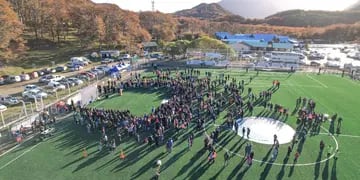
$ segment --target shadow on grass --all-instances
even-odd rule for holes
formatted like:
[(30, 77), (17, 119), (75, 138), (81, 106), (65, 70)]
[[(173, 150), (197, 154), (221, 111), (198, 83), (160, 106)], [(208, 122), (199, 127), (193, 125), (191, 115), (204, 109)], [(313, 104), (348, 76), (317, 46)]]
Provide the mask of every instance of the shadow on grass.
[(335, 159), (334, 160), (331, 172), (331, 178), (329, 179), (333, 180), (337, 180), (337, 158)]
[(231, 177), (232, 178), (236, 176), (236, 175), (240, 170), (244, 164), (246, 160), (245, 158), (242, 158), (240, 162), (238, 164), (233, 170), (228, 177)]
[(284, 161), (283, 159), (283, 164), (280, 171), (277, 176), (277, 180), (280, 180), (284, 177), (285, 173), (285, 166), (287, 163), (289, 159), (289, 156), (285, 156)]
[(267, 162), (268, 159), (272, 151), (272, 147), (270, 147), (270, 148), (266, 154), (261, 161), (263, 162), (259, 165), (261, 166), (266, 162)]
[(322, 179), (328, 179), (329, 177), (329, 160), (326, 160), (324, 168), (322, 174)]
[(137, 178), (147, 171), (148, 170), (152, 168), (153, 167), (155, 167), (157, 159), (158, 160), (165, 155), (162, 151), (161, 153), (160, 153), (149, 161), (136, 172), (132, 175), (132, 179), (136, 179)]
[(320, 169), (320, 164), (322, 163), (320, 163), (322, 156), (322, 152), (321, 150), (318, 154), (318, 156), (316, 160), (316, 163), (314, 169), (314, 179), (318, 179), (320, 172), (319, 173)]
[(183, 166), (177, 174), (176, 176), (179, 176), (183, 174), (191, 168), (189, 167), (191, 167), (195, 164), (193, 163), (200, 159), (201, 155), (202, 157), (203, 155), (205, 151), (206, 150), (199, 150), (189, 161), (188, 163)]
[(264, 169), (261, 173), (260, 176), (260, 180), (265, 180), (267, 177), (271, 169), (273, 164), (271, 163), (267, 163)]

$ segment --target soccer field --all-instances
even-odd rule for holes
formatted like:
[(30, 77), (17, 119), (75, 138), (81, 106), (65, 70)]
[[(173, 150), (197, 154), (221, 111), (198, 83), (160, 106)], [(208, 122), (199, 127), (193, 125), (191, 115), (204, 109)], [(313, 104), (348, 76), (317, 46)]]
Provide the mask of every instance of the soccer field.
[[(280, 89), (273, 94), (271, 102), (285, 106), (292, 112), (298, 97), (307, 97), (317, 102), (316, 111), (332, 115), (336, 113), (344, 119), (342, 125), (341, 134), (329, 135), (329, 131), (334, 131), (329, 122), (324, 122), (319, 134), (312, 136), (308, 135), (302, 147), (302, 151), (298, 161), (294, 162), (294, 151), (288, 158), (286, 155), (288, 144), (280, 145), (279, 154), (275, 161), (271, 163), (271, 146), (252, 142), (255, 154), (253, 166), (249, 167), (243, 159), (244, 150), (247, 140), (237, 135), (231, 130), (223, 130), (216, 145), (218, 156), (215, 163), (210, 166), (207, 161), (208, 153), (203, 148), (204, 133), (194, 130), (195, 123), (189, 128), (180, 131), (173, 150), (170, 154), (166, 153), (164, 145), (159, 147), (151, 146), (137, 143), (134, 138), (126, 138), (123, 143), (118, 146), (115, 152), (109, 152), (105, 150), (99, 152), (97, 147), (100, 133), (94, 133), (88, 134), (84, 126), (76, 125), (71, 117), (62, 121), (55, 125), (56, 131), (55, 136), (39, 143), (32, 139), (22, 144), (10, 152), (0, 157), (0, 180), (49, 180), (66, 180), (70, 179), (89, 180), (102, 179), (107, 180), (124, 179), (151, 179), (156, 172), (155, 162), (160, 159), (162, 162), (160, 179), (303, 179), (357, 179), (360, 175), (360, 158), (357, 153), (360, 146), (360, 116), (359, 112), (360, 102), (360, 83), (335, 75), (297, 73), (293, 74), (285, 73), (265, 72), (261, 73), (230, 70), (219, 70), (207, 69), (214, 77), (222, 73), (227, 74), (239, 80), (245, 80), (246, 88), (251, 87), (256, 94), (271, 87), (273, 80), (279, 80), (281, 84)], [(123, 96), (114, 96), (104, 100), (93, 103), (91, 107), (110, 109), (128, 109), (136, 115), (142, 115), (150, 112), (152, 107), (160, 105), (161, 101), (169, 97), (167, 88), (153, 89), (134, 89), (125, 91)], [(322, 139), (328, 145), (339, 148), (338, 159), (328, 158), (325, 152), (319, 154), (319, 143)], [(215, 124), (208, 123), (205, 130), (208, 134), (218, 126), (224, 123), (227, 108), (217, 118)], [(296, 115), (290, 115), (288, 119), (281, 117), (280, 120), (296, 129)], [(187, 147), (187, 136), (192, 131), (195, 135), (194, 144), (190, 151)], [(254, 115), (264, 116), (268, 114), (262, 107), (255, 107)], [(228, 165), (224, 166), (224, 150), (228, 150), (232, 153)], [(88, 158), (82, 158), (82, 150), (85, 146), (88, 153)], [(118, 158), (122, 149), (125, 154), (125, 159)], [(174, 136), (171, 130), (166, 133), (166, 138)], [(203, 77), (205, 70), (201, 70)], [(254, 79), (249, 82), (250, 76)]]

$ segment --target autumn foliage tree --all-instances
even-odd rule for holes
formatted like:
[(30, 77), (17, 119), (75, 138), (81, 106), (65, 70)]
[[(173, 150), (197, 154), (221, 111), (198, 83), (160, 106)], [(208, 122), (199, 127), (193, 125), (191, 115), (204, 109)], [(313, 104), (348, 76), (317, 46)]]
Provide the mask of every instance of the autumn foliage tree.
[(19, 20), (17, 15), (10, 6), (10, 4), (4, 0), (0, 0), (0, 59), (12, 59), (25, 50), (24, 41), (22, 37), (21, 36), (23, 32), (23, 26), (21, 22)]
[(177, 25), (176, 21), (171, 15), (158, 12), (142, 12), (139, 14), (140, 18), (140, 25), (143, 27), (152, 35), (153, 39), (157, 40), (170, 41), (175, 39), (176, 37), (176, 31)]

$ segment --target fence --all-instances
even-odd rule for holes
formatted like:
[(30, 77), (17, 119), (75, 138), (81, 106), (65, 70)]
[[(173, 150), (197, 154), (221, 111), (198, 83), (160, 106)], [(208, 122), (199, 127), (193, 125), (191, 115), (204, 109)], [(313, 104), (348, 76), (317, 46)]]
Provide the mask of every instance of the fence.
[[(41, 111), (43, 110), (47, 111), (53, 115), (59, 113), (58, 103), (61, 101), (66, 104), (69, 104), (71, 99), (74, 99), (75, 102), (79, 100), (79, 95), (80, 97), (81, 105), (88, 104), (89, 98), (93, 99), (97, 98), (97, 92), (96, 85), (100, 82), (110, 77), (104, 74), (102, 76), (83, 84), (82, 86), (78, 86), (75, 90), (74, 88), (69, 90), (69, 93), (63, 91), (62, 95), (58, 93), (55, 94), (56, 98), (54, 96), (52, 99), (44, 101), (44, 104), (41, 105), (42, 107), (40, 111), (36, 111), (35, 104), (27, 103), (26, 108), (32, 109), (26, 113), (22, 112), (28, 110), (21, 110), (20, 114), (13, 115), (8, 119), (6, 124), (0, 128), (0, 145), (0, 155), (4, 149), (9, 149), (8, 145), (9, 146), (14, 146), (14, 132), (18, 131), (22, 125), (24, 126), (31, 127), (32, 122), (36, 120), (41, 120)], [(140, 60), (133, 64), (132, 70), (136, 70), (143, 64), (149, 62), (145, 60)]]

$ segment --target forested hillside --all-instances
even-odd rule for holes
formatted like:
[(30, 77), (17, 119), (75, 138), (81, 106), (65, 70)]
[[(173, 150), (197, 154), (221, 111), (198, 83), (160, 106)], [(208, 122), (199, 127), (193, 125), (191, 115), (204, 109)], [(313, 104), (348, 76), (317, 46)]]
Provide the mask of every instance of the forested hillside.
[(291, 11), (286, 11), (275, 14), (265, 18), (266, 23), (272, 25), (286, 26), (301, 27), (314, 26), (318, 27), (322, 27), (340, 23), (345, 24), (353, 24), (360, 21), (360, 11), (316, 11), (294, 10), (289, 10)]
[[(267, 18), (266, 21), (278, 26), (267, 25), (264, 20), (247, 19), (227, 13), (217, 6), (210, 5), (215, 10), (221, 11), (221, 13), (213, 12), (219, 16), (210, 13), (208, 19), (204, 18), (186, 17), (178, 15), (166, 14), (159, 12), (142, 12), (138, 13), (124, 10), (115, 5), (109, 4), (96, 4), (89, 0), (0, 0), (0, 61), (5, 62), (14, 59), (28, 49), (33, 50), (39, 46), (50, 47), (66, 46), (72, 49), (71, 53), (75, 53), (75, 49), (94, 49), (105, 47), (109, 48), (124, 49), (129, 52), (134, 51), (140, 47), (141, 42), (148, 41), (157, 41), (161, 46), (168, 42), (180, 39), (193, 40), (203, 35), (212, 35), (218, 31), (226, 31), (234, 33), (273, 33), (284, 34), (304, 39), (315, 38), (330, 39), (334, 41), (358, 41), (360, 37), (360, 31), (359, 24), (339, 24), (322, 27), (315, 27), (317, 22), (325, 25), (331, 21), (350, 23), (357, 21), (357, 12), (340, 13), (344, 19), (337, 19), (329, 14), (328, 21), (323, 21), (314, 17), (321, 16), (314, 11), (311, 16), (303, 15), (304, 11), (298, 11), (284, 12)], [(286, 20), (293, 18), (302, 19), (303, 23), (313, 22), (315, 26), (291, 27), (286, 27), (282, 25), (297, 26), (293, 21)], [(28, 56), (32, 60), (37, 60), (38, 56)], [(65, 51), (61, 56), (55, 56), (61, 58), (69, 52)], [(46, 61), (51, 61), (52, 56), (48, 56)], [(276, 24), (281, 20), (283, 24)], [(203, 5), (198, 7), (207, 8)], [(58, 49), (52, 50), (57, 53)]]

